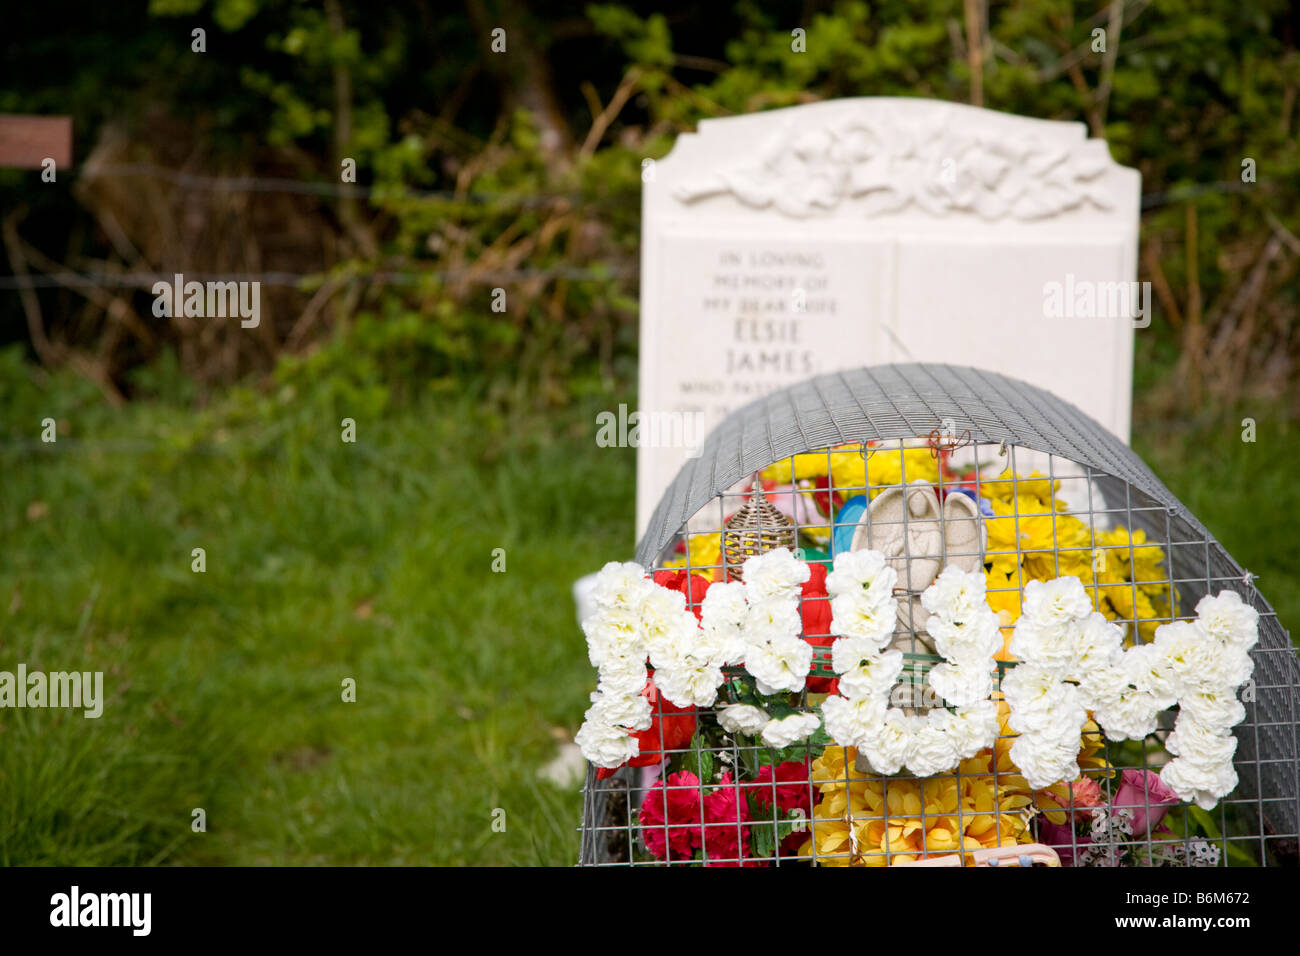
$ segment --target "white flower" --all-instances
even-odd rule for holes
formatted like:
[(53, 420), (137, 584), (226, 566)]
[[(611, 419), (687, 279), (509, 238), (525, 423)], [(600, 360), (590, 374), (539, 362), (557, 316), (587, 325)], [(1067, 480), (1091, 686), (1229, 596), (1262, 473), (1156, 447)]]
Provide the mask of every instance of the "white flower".
[(1022, 619), (1026, 617), (1044, 627), (1080, 622), (1092, 612), (1093, 606), (1079, 579), (1073, 575), (1046, 581), (1031, 580), (1025, 585), (1022, 603)]
[(1227, 729), (1203, 725), (1189, 713), (1180, 713), (1173, 731), (1166, 740), (1166, 749), (1171, 753), (1184, 758), (1191, 765), (1200, 768), (1212, 768), (1230, 764), (1237, 746), (1237, 740)]
[(616, 694), (602, 693), (598, 691), (593, 697), (593, 705), (586, 714), (586, 719), (629, 730), (646, 730), (652, 725), (652, 708), (648, 699), (642, 693), (624, 694)]
[(947, 710), (935, 709), (928, 712), (924, 720), (917, 720), (913, 726), (912, 738), (906, 761), (907, 768), (918, 777), (928, 777), (954, 768), (958, 761), (954, 737), (947, 732), (951, 717)]
[(698, 629), (695, 617), (686, 607), (684, 593), (655, 585), (641, 603), (639, 622), (647, 650), (653, 660), (657, 655), (670, 656), (695, 638)]
[(876, 601), (867, 591), (843, 593), (831, 599), (832, 616), (831, 634), (857, 638), (874, 643), (877, 648), (882, 648), (888, 644), (897, 625), (896, 605), (892, 598), (885, 602)]
[(749, 645), (757, 646), (797, 636), (801, 628), (801, 620), (796, 600), (788, 598), (770, 598), (750, 604), (746, 612), (743, 628), (744, 638)]
[(840, 672), (839, 685), (840, 692), (844, 697), (853, 698), (864, 696), (885, 696), (895, 684), (902, 670), (904, 661), (902, 651), (892, 650), (876, 656), (862, 658), (858, 664)]
[(941, 663), (930, 669), (928, 679), (933, 689), (950, 704), (957, 707), (967, 707), (988, 699), (993, 689), (993, 677), (991, 669), (987, 661), (985, 666), (955, 666), (949, 663)]
[(654, 677), (656, 685), (660, 691), (670, 702), (679, 707), (710, 707), (716, 699), (717, 690), (726, 679), (721, 669), (706, 659), (701, 660), (687, 655), (656, 670)]
[(953, 622), (965, 622), (973, 613), (989, 610), (986, 601), (986, 584), (984, 573), (967, 572), (954, 565), (949, 565), (921, 595), (922, 606), (933, 614), (940, 615)]
[(1079, 777), (1080, 771), (1077, 761), (1079, 744), (1079, 731), (1077, 725), (1071, 734), (1059, 736), (1031, 734), (1021, 734), (1012, 744), (1010, 755), (1015, 766), (1020, 769), (1032, 789), (1042, 789), (1061, 781), (1071, 781)]
[[(853, 746), (862, 751), (878, 733), (885, 718), (886, 707), (882, 699), (874, 697), (863, 697), (852, 700), (841, 696), (830, 696), (822, 703), (822, 710), (827, 733), (841, 746)], [(877, 770), (884, 773), (895, 773), (898, 769), (882, 770), (873, 762)]]
[(1153, 644), (1132, 646), (1124, 655), (1122, 666), (1126, 672), (1129, 680), (1137, 689), (1150, 698), (1157, 711), (1170, 707), (1176, 702), (1180, 688), (1180, 682), (1172, 666), (1162, 651)]
[(1101, 665), (1089, 669), (1079, 675), (1079, 688), (1088, 709), (1095, 710), (1115, 705), (1130, 688), (1129, 677), (1124, 667), (1117, 665)]
[(1195, 722), (1207, 728), (1214, 728), (1226, 732), (1246, 718), (1244, 705), (1235, 697), (1235, 691), (1229, 687), (1199, 690), (1179, 698), (1180, 713), (1188, 714)]
[(793, 596), (799, 591), (801, 585), (808, 580), (811, 572), (807, 564), (799, 561), (790, 549), (780, 548), (748, 559), (743, 563), (742, 574), (748, 598), (751, 602)]
[(939, 654), (958, 664), (975, 665), (988, 662), (1002, 647), (1002, 638), (997, 618), (986, 604), (982, 609), (968, 611), (964, 620), (959, 623), (950, 620), (941, 614), (936, 614), (927, 622), (926, 629), (934, 640), (936, 649)]
[(1171, 677), (1177, 696), (1208, 684), (1212, 686), (1218, 683), (1215, 673), (1219, 667), (1219, 660), (1224, 650), (1223, 645), (1208, 634), (1195, 622), (1178, 621), (1161, 625), (1156, 631), (1153, 646), (1162, 657)]
[(883, 553), (872, 550), (860, 550), (851, 552), (841, 552), (835, 556), (832, 569), (826, 577), (826, 588), (829, 595), (833, 597), (843, 594), (871, 590), (878, 596), (890, 596), (897, 579), (897, 572), (887, 565)]
[(647, 674), (644, 657), (623, 657), (607, 659), (600, 665), (598, 687), (600, 693), (617, 695), (638, 693), (646, 686)]
[(1233, 591), (1222, 591), (1216, 596), (1205, 595), (1195, 607), (1201, 626), (1216, 640), (1248, 650), (1256, 643), (1258, 636), (1258, 612), (1252, 607), (1243, 603), (1239, 594)]
[(1093, 611), (1084, 620), (1076, 635), (1077, 642), (1076, 653), (1071, 676), (1080, 679), (1095, 669), (1118, 666), (1124, 658), (1123, 630), (1109, 621), (1101, 613)]
[(715, 583), (709, 586), (701, 606), (701, 625), (705, 628), (729, 629), (742, 627), (745, 617), (747, 604), (745, 586), (739, 582), (729, 581)]
[(609, 562), (599, 572), (590, 596), (596, 607), (605, 610), (620, 610), (635, 611), (647, 593), (657, 587), (645, 577), (645, 568), (633, 562)]
[(1081, 622), (1074, 620), (1042, 622), (1027, 615), (1022, 615), (1015, 627), (1009, 646), (1010, 652), (1022, 662), (1048, 670), (1062, 678), (1070, 676), (1077, 660)]
[(1128, 688), (1119, 697), (1096, 708), (1093, 714), (1108, 738), (1118, 741), (1129, 739), (1140, 740), (1156, 731), (1158, 724), (1158, 715), (1165, 707), (1149, 694), (1139, 689)]
[(1010, 707), (1009, 727), (1024, 734), (1049, 732), (1068, 716), (1072, 707), (1081, 711), (1076, 688), (1062, 682), (1051, 672), (1032, 665), (1022, 663), (1013, 668), (1002, 678), (1001, 689)]
[(637, 610), (621, 609), (602, 609), (582, 622), (582, 628), (587, 638), (589, 657), (593, 666), (600, 668), (607, 659), (640, 656), (643, 660), (647, 652)]
[(599, 720), (587, 719), (574, 739), (586, 759), (596, 766), (608, 769), (615, 769), (639, 753), (639, 744), (637, 740), (618, 728)]
[(778, 720), (771, 720), (762, 728), (761, 737), (766, 745), (774, 749), (782, 749), (808, 737), (817, 729), (821, 721), (815, 713), (797, 713)]
[[(915, 720), (896, 708), (891, 708), (880, 722), (873, 726), (853, 744), (876, 772), (885, 775), (897, 774), (907, 760), (912, 744)], [(830, 699), (823, 706), (824, 711)], [(827, 727), (830, 733), (829, 717)]]
[(845, 673), (857, 667), (866, 661), (874, 660), (881, 656), (878, 642), (855, 637), (841, 637), (832, 642), (831, 648), (832, 668), (837, 673)]
[(703, 653), (718, 666), (733, 666), (742, 663), (747, 651), (747, 645), (743, 633), (739, 627), (705, 625), (699, 632), (699, 640)]
[(771, 694), (779, 690), (797, 691), (803, 688), (812, 663), (813, 649), (806, 641), (796, 638), (760, 646), (751, 646), (746, 656), (745, 669), (758, 680), (760, 693)]
[(769, 715), (760, 708), (751, 705), (733, 704), (725, 707), (716, 713), (720, 725), (728, 732), (734, 734), (742, 734), (752, 736), (759, 733), (769, 721)]
[(987, 747), (991, 747), (996, 743), (1000, 730), (996, 703), (990, 700), (983, 700), (971, 706), (959, 708), (952, 716), (947, 729), (952, 741), (958, 759), (968, 759)]
[(1238, 777), (1230, 761), (1225, 764), (1214, 766), (1198, 766), (1193, 762), (1180, 757), (1168, 762), (1160, 772), (1161, 781), (1167, 786), (1182, 800), (1194, 802), (1204, 810), (1213, 809), (1219, 799), (1231, 792), (1237, 785)]

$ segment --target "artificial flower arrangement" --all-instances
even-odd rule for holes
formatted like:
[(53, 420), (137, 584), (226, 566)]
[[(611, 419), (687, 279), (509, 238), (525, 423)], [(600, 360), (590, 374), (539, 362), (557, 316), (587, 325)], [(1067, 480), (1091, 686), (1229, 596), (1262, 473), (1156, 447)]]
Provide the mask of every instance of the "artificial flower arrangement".
[[(1207, 810), (1235, 788), (1233, 727), (1246, 716), (1235, 690), (1250, 677), (1259, 616), (1232, 591), (1202, 599), (1193, 620), (1151, 625), (1149, 643), (1139, 643), (1115, 623), (1096, 561), (1087, 588), (1078, 574), (1028, 579), (1012, 611), (989, 590), (990, 575), (1007, 573), (992, 531), (984, 574), (947, 566), (920, 596), (937, 662), (890, 648), (897, 624), (897, 572), (880, 551), (838, 551), (832, 560), (805, 560), (784, 547), (747, 559), (735, 581), (681, 569), (647, 573), (633, 563), (605, 565), (592, 596), (597, 610), (583, 625), (599, 683), (576, 741), (602, 777), (624, 766), (644, 767), (652, 778), (636, 816), (639, 843), (651, 860), (709, 865), (764, 865), (799, 859), (822, 865), (894, 865), (1035, 842), (1053, 846), (1066, 865), (1215, 864), (1217, 848), (1169, 829), (1169, 818), (1185, 801)], [(1103, 739), (1148, 743), (1163, 710), (1179, 709), (1161, 770), (1112, 767), (1100, 756)], [(933, 699), (927, 708), (897, 706), (898, 689), (924, 686)], [(1000, 489), (985, 482), (995, 523)], [(1040, 492), (1054, 510), (1054, 488), (1045, 481)], [(1020, 575), (1034, 555), (1019, 551)]]

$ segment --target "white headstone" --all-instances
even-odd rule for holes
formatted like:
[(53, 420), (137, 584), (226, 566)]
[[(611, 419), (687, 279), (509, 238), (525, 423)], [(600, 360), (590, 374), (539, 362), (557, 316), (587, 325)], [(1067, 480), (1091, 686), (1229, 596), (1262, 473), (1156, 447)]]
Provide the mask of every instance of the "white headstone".
[[(642, 414), (700, 413), (705, 434), (729, 411), (769, 391), (820, 373), (885, 362), (928, 361), (976, 366), (1028, 380), (1075, 403), (1126, 441), (1129, 434), (1133, 337), (1134, 313), (1148, 298), (1129, 300), (1136, 274), (1140, 181), (1137, 171), (1116, 165), (1102, 140), (1089, 140), (1083, 124), (1032, 119), (966, 106), (921, 99), (863, 97), (701, 122), (698, 133), (681, 136), (669, 156), (644, 167), (639, 408)], [(642, 447), (638, 451), (637, 528), (641, 534), (662, 493), (687, 458), (687, 447)]]

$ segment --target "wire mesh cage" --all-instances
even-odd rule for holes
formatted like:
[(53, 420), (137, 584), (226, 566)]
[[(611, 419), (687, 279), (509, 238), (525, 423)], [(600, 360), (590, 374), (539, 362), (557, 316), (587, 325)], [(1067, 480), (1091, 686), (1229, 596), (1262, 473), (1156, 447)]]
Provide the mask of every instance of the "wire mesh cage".
[[(672, 591), (691, 624), (678, 640), (713, 640), (726, 585), (745, 589), (750, 617), (782, 592), (798, 614), (784, 625), (806, 649), (791, 680), (758, 665), (754, 640), (708, 660), (686, 657), (702, 697), (640, 646), (609, 666), (631, 665), (637, 717), (623, 718), (623, 749), (587, 768), (580, 855), (583, 865), (1271, 865), (1296, 865), (1300, 793), (1297, 710), (1300, 667), (1290, 640), (1252, 579), (1125, 445), (1073, 406), (1023, 382), (965, 367), (911, 363), (822, 376), (770, 395), (729, 415), (663, 495), (631, 567), (655, 593)], [(1071, 623), (1073, 669), (1044, 682), (1048, 729), (1017, 708), (1052, 638), (1040, 623), (1069, 601), (1087, 597)], [(967, 708), (954, 679), (961, 620), (990, 620), (991, 653), (971, 687), (988, 677), (988, 696)], [(1215, 647), (1216, 608), (1250, 627), (1249, 660), (1234, 671), (1231, 640), (1205, 663), (1195, 648)], [(870, 608), (877, 650), (860, 661), (843, 650), (858, 637), (849, 615), (879, 580), (886, 589)], [(1084, 694), (1106, 666), (1115, 674), (1140, 673), (1122, 697)], [(1148, 676), (1186, 673), (1185, 687), (1146, 692), (1144, 718), (1128, 719)], [(750, 558), (774, 554), (791, 562), (760, 580)], [(1181, 770), (1214, 759), (1224, 765), (1213, 783)], [(987, 730), (963, 737), (952, 728), (966, 714), (979, 714)], [(1080, 664), (1085, 631), (1110, 664)], [(868, 709), (873, 713), (851, 745), (842, 728)]]

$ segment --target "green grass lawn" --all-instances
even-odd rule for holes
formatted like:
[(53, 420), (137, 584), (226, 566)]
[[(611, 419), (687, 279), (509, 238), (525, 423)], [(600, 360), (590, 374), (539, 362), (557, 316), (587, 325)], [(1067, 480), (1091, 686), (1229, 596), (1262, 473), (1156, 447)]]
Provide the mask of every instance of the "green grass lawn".
[[(6, 395), (0, 382), (0, 669), (103, 670), (107, 703), (98, 721), (59, 710), (0, 710), (0, 862), (11, 864), (571, 864), (577, 855), (578, 792), (538, 781), (537, 769), (555, 756), (557, 735), (576, 731), (593, 680), (569, 592), (575, 577), (632, 553), (633, 451), (596, 447), (593, 410), (501, 421), (460, 400), (426, 400), (357, 415), (357, 443), (340, 441), (341, 408), (282, 390), (271, 399), (226, 398), (209, 412), (184, 411), (178, 402), (142, 401), (116, 412), (88, 399), (54, 409), (62, 437), (51, 446), (37, 440), (48, 391)], [(1252, 571), (1289, 625), (1299, 619), (1297, 543), (1284, 506), (1300, 457), (1281, 425), (1262, 423), (1257, 444), (1242, 444), (1238, 430), (1138, 428), (1137, 444), (1160, 475)], [(206, 573), (190, 570), (194, 548), (206, 549)], [(191, 812), (202, 807), (208, 831), (192, 832)], [(356, 680), (356, 703), (341, 699), (344, 679)], [(505, 572), (492, 571), (495, 548), (505, 548)], [(492, 828), (496, 810), (504, 810), (505, 832)]]
[[(0, 669), (104, 670), (106, 706), (99, 720), (59, 710), (0, 710), (0, 862), (12, 864), (571, 864), (576, 858), (580, 795), (537, 780), (538, 767), (556, 755), (556, 727), (574, 733), (593, 680), (569, 592), (574, 578), (632, 550), (633, 451), (595, 448), (593, 416), (566, 415), (563, 433), (547, 418), (493, 423), (462, 405), (434, 403), (357, 422), (357, 443), (342, 443), (338, 417), (297, 409), (288, 400), (279, 419), (195, 428), (196, 415), (149, 403), (61, 422), (71, 433), (53, 445), (8, 443), (0, 454)], [(192, 548), (206, 550), (206, 574), (191, 571)], [(191, 812), (206, 811), (207, 833), (191, 832)], [(356, 680), (356, 703), (341, 699), (344, 678)], [(505, 572), (492, 571), (494, 548), (505, 548)], [(497, 809), (504, 810), (505, 832), (492, 828)]]

